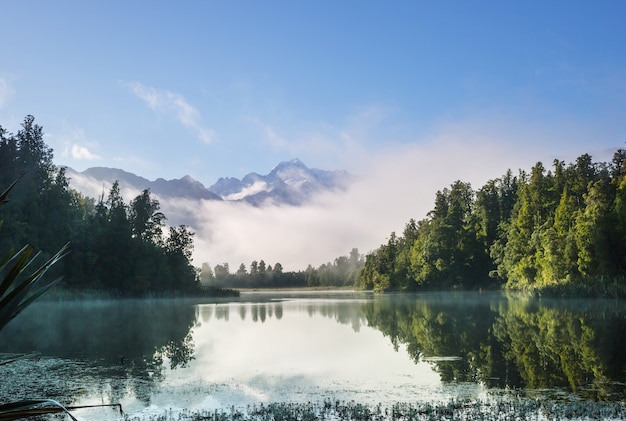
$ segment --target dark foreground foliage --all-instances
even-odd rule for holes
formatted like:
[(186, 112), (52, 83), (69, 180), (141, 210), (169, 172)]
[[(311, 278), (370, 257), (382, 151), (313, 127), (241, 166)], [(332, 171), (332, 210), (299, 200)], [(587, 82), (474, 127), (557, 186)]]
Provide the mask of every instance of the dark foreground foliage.
[[(328, 400), (321, 403), (273, 403), (248, 406), (245, 410), (234, 408), (209, 411), (184, 411), (180, 413), (169, 412), (147, 419), (155, 421), (289, 421), (339, 420), (372, 421), (400, 420), (406, 421), (457, 420), (513, 420), (536, 419), (563, 420), (614, 420), (626, 418), (626, 406), (622, 403), (606, 403), (586, 401), (573, 402), (544, 401), (525, 399), (498, 399), (489, 401), (451, 400), (446, 403), (397, 403), (386, 409), (380, 405), (370, 406), (354, 402), (332, 401)], [(140, 421), (140, 418), (126, 417), (126, 421)]]

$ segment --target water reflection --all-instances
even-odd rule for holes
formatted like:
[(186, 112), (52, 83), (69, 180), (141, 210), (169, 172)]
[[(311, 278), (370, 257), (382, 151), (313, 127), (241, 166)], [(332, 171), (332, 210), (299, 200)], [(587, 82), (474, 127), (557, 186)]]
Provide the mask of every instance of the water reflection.
[(321, 401), (327, 398), (367, 402), (441, 400), (460, 396), (475, 398), (494, 391), (514, 389), (540, 397), (551, 391), (602, 400), (621, 400), (626, 396), (624, 385), (626, 365), (626, 307), (623, 301), (539, 301), (512, 295), (466, 293), (460, 294), (372, 295), (342, 293), (338, 295), (300, 294), (286, 295), (245, 294), (234, 302), (202, 304), (181, 300), (66, 303), (40, 303), (27, 310), (0, 334), (0, 353), (40, 352), (43, 358), (0, 368), (0, 400), (47, 395), (69, 404), (121, 402), (130, 413), (143, 411), (150, 407), (165, 408), (179, 406), (199, 409), (279, 400), (298, 401)]
[[(222, 305), (212, 304), (199, 306), (200, 318), (202, 322), (207, 323), (213, 318), (217, 320), (229, 321), (231, 310), (236, 311), (241, 321), (246, 321), (249, 314), (253, 323), (264, 323), (268, 320), (272, 319), (281, 320), (283, 317), (283, 300), (278, 301), (262, 302), (245, 302), (234, 305)], [(305, 312), (311, 317), (321, 316), (327, 318), (333, 319), (341, 324), (350, 324), (355, 332), (359, 331), (361, 325), (368, 323), (358, 301), (352, 300), (340, 300), (332, 299), (330, 300), (310, 300), (294, 305), (293, 301), (289, 304), (296, 311), (301, 312)]]
[[(623, 301), (586, 300), (570, 301), (537, 300), (515, 296), (464, 294), (435, 294), (422, 296), (387, 296), (365, 304), (364, 309), (369, 323), (383, 332), (395, 347), (401, 343), (406, 345), (408, 354), (416, 362), (428, 360), (444, 382), (480, 382), (491, 388), (512, 388), (530, 391), (541, 389), (567, 390), (588, 398), (603, 400), (623, 399), (625, 395), (624, 384), (626, 361), (623, 351), (626, 341), (626, 313)], [(462, 358), (440, 358), (449, 356)]]
[[(74, 403), (69, 396), (84, 393), (83, 380), (86, 374), (101, 377), (102, 381), (96, 382), (102, 394), (107, 396), (110, 401), (117, 402), (128, 393), (128, 389), (144, 403), (149, 404), (152, 393), (163, 379), (164, 364), (168, 364), (170, 369), (185, 367), (193, 357), (194, 347), (192, 328), (196, 325), (198, 308), (191, 303), (171, 300), (151, 301), (125, 301), (50, 303), (44, 302), (30, 307), (14, 322), (8, 325), (0, 334), (0, 353), (23, 353), (38, 352), (44, 359), (48, 373), (40, 371), (33, 362), (27, 362), (20, 367), (8, 366), (8, 369), (18, 370), (25, 365), (41, 373), (36, 384), (40, 384), (34, 396), (48, 396), (51, 389), (57, 390), (54, 396), (68, 404)], [(50, 377), (51, 382), (44, 382), (50, 372), (55, 375)], [(72, 364), (62, 364), (71, 360)], [(10, 387), (9, 381), (4, 385)]]

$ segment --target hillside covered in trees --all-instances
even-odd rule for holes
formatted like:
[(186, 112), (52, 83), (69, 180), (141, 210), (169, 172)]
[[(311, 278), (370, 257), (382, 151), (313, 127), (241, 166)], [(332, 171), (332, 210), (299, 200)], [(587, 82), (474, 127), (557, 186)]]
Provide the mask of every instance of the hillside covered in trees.
[(529, 172), (521, 171), (515, 176), (510, 170), (500, 178), (492, 180), (476, 191), (467, 183), (459, 181), (436, 193), (434, 208), (422, 221), (409, 220), (401, 236), (392, 232), (387, 242), (368, 255), (360, 279), (361, 288), (380, 290), (401, 290), (493, 289), (502, 288), (531, 291), (537, 294), (595, 296), (626, 296), (626, 149), (618, 149), (610, 163), (593, 162), (591, 155), (584, 154), (568, 165), (556, 159), (549, 171), (539, 161)]
[(160, 211), (159, 203), (145, 190), (128, 204), (124, 202), (116, 182), (106, 196), (102, 195), (98, 201), (85, 197), (70, 188), (64, 169), (53, 165), (53, 151), (44, 143), (42, 126), (35, 124), (33, 116), (27, 116), (17, 134), (12, 135), (0, 126), (0, 186), (6, 187), (19, 180), (11, 191), (9, 203), (1, 209), (0, 218), (3, 222), (0, 232), (0, 253), (6, 254), (10, 250), (28, 243), (46, 257), (52, 255), (69, 241), (70, 253), (53, 268), (57, 275), (64, 275), (63, 285), (69, 289), (103, 291), (112, 296), (138, 296), (170, 294), (201, 294), (197, 273), (190, 261), (193, 244), (193, 233), (185, 226), (165, 227), (166, 217)]

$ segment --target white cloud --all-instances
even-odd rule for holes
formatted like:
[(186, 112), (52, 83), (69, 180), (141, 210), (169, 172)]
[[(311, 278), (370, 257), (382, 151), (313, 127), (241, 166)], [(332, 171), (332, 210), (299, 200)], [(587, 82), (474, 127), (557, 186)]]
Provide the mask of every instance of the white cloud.
[[(262, 259), (269, 264), (281, 263), (286, 270), (304, 270), (308, 264), (317, 266), (349, 253), (354, 246), (364, 254), (378, 247), (395, 230), (399, 235), (410, 218), (423, 219), (433, 206), (436, 191), (448, 187), (456, 180), (468, 181), (477, 190), (488, 180), (500, 177), (510, 168), (516, 175), (518, 169), (528, 170), (540, 159), (548, 168), (556, 157), (570, 163), (582, 153), (589, 152), (590, 136), (575, 127), (545, 128), (524, 124), (477, 119), (441, 126), (437, 132), (419, 142), (390, 142), (381, 137), (375, 150), (364, 141), (357, 126), (338, 131), (336, 147), (342, 167), (326, 166), (322, 168), (349, 168), (359, 179), (347, 191), (339, 194), (330, 193), (317, 197), (314, 202), (301, 207), (281, 206), (254, 207), (241, 203), (211, 201), (161, 200), (162, 209), (171, 224), (188, 223), (196, 233), (195, 240), (194, 263), (208, 262), (212, 265), (228, 262), (234, 272), (241, 262), (248, 266), (252, 261)], [(102, 186), (95, 185), (95, 191), (102, 191)]]
[(386, 241), (393, 230), (400, 234), (410, 218), (421, 219), (432, 209), (436, 191), (448, 187), (456, 180), (470, 182), (476, 191), (488, 180), (501, 177), (510, 168), (516, 176), (519, 169), (529, 170), (540, 159), (548, 168), (556, 157), (570, 163), (582, 153), (590, 152), (583, 138), (574, 139), (575, 135), (565, 129), (560, 137), (554, 135), (553, 129), (547, 130), (509, 123), (495, 124), (491, 122), (467, 121), (462, 123), (448, 125), (420, 143), (388, 143), (374, 152), (365, 153), (363, 148), (349, 144), (347, 151), (358, 151), (351, 163), (360, 178), (348, 191), (340, 194), (327, 194), (317, 198), (315, 202), (302, 207), (274, 206), (258, 208), (239, 203), (218, 202), (186, 203), (180, 201), (164, 205), (164, 210), (172, 222), (180, 215), (195, 215), (201, 218), (194, 228), (196, 234), (194, 259), (197, 266), (206, 261), (213, 265), (227, 261), (234, 271), (241, 262), (249, 265), (251, 261), (263, 259), (270, 265), (279, 262), (288, 270), (304, 270), (309, 263), (315, 266), (328, 262), (341, 255), (347, 255), (354, 246), (362, 253), (367, 253)]
[(63, 135), (59, 136), (50, 134), (46, 134), (54, 141), (56, 139), (61, 140), (62, 150), (61, 156), (79, 161), (89, 161), (100, 160), (103, 158), (92, 151), (94, 147), (97, 148), (97, 142), (94, 141), (87, 138), (83, 129), (81, 128), (73, 128), (66, 126)]
[(251, 261), (263, 259), (270, 265), (279, 262), (288, 270), (304, 270), (309, 263), (315, 266), (328, 262), (341, 255), (347, 255), (354, 246), (364, 254), (379, 246), (393, 230), (400, 232), (410, 218), (422, 219), (432, 207), (435, 192), (447, 186), (458, 178), (479, 180), (498, 177), (504, 173), (506, 166), (500, 159), (511, 151), (501, 148), (464, 146), (460, 144), (442, 143), (431, 147), (408, 146), (372, 156), (364, 164), (369, 168), (347, 192), (339, 194), (328, 194), (317, 198), (316, 202), (301, 207), (279, 206), (255, 207), (240, 203), (206, 201), (201, 203), (178, 201), (174, 203), (162, 203), (165, 213), (172, 222), (182, 215), (194, 215), (200, 218), (194, 229), (196, 249), (194, 256), (197, 266), (206, 260), (213, 265), (227, 261), (234, 270), (241, 262), (249, 265)]
[[(104, 182), (96, 180), (88, 175), (80, 174), (70, 175), (70, 186), (88, 197), (97, 198), (103, 197), (106, 199), (112, 186), (112, 182)], [(126, 202), (129, 202), (141, 193), (139, 190), (130, 187), (124, 183), (121, 183), (120, 188), (120, 193)]]
[(204, 143), (210, 143), (215, 136), (214, 131), (202, 125), (200, 113), (179, 94), (166, 90), (161, 90), (135, 82), (125, 84), (131, 91), (135, 95), (143, 101), (154, 111), (174, 114), (177, 120), (185, 127), (194, 131), (200, 140)]
[(13, 90), (6, 79), (4, 78), (0, 78), (0, 108), (3, 108), (6, 104), (9, 99), (13, 94)]
[(241, 192), (230, 194), (225, 197), (226, 200), (239, 200), (245, 197), (245, 196), (254, 194), (262, 192), (268, 189), (268, 187), (266, 183), (262, 181), (257, 181), (250, 186), (243, 188)]
[(89, 151), (86, 147), (75, 144), (71, 148), (71, 155), (73, 159), (80, 160), (90, 160), (88, 161), (96, 160), (100, 160), (101, 157)]

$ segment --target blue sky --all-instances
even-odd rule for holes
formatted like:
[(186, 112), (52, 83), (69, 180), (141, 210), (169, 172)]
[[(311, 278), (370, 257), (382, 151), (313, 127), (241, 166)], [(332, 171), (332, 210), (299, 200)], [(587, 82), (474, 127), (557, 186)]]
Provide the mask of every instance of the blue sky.
[(539, 160), (549, 167), (555, 158), (570, 162), (583, 153), (591, 153), (597, 161), (611, 160), (612, 151), (626, 141), (626, 1), (272, 1), (4, 1), (0, 7), (0, 125), (14, 133), (29, 113), (44, 127), (48, 144), (55, 150), (55, 163), (81, 170), (95, 165), (121, 168), (153, 180), (179, 178), (188, 174), (210, 187), (220, 176), (242, 177), (250, 171), (266, 174), (276, 163), (298, 157), (311, 168), (346, 169), (359, 176), (359, 182), (341, 195), (323, 197), (303, 208), (276, 207), (257, 209), (223, 203), (161, 203), (172, 223), (178, 214), (193, 212), (206, 218), (195, 227), (196, 262), (228, 263), (233, 267), (263, 258), (271, 264), (279, 260), (286, 269), (304, 269), (308, 263), (320, 265), (357, 247), (364, 253), (377, 247), (393, 231), (400, 231), (410, 218), (422, 219), (432, 207), (435, 192), (460, 178), (478, 188), (488, 179), (500, 177), (508, 169), (528, 169)]
[[(210, 186), (220, 176), (242, 176), (251, 171), (267, 173), (276, 162), (298, 157), (311, 167), (365, 171), (366, 156), (388, 153), (407, 144), (430, 144), (453, 129), (461, 142), (465, 126), (471, 136), (493, 137), (492, 142), (523, 142), (529, 150), (538, 146), (536, 160), (558, 153), (564, 156), (622, 146), (626, 137), (626, 3), (622, 1), (480, 1), (472, 2), (450, 1), (283, 1), (93, 2), (59, 1), (9, 1), (2, 4), (0, 84), (0, 124), (14, 133), (26, 114), (33, 114), (47, 134), (47, 141), (55, 150), (55, 162), (81, 170), (91, 166), (119, 167), (149, 178), (176, 178), (189, 174)], [(529, 136), (520, 140), (519, 133), (527, 131)]]

